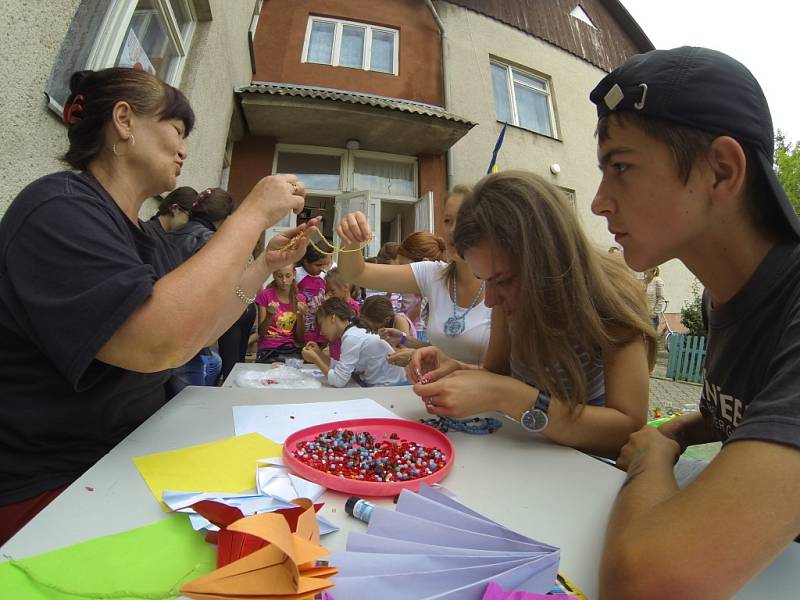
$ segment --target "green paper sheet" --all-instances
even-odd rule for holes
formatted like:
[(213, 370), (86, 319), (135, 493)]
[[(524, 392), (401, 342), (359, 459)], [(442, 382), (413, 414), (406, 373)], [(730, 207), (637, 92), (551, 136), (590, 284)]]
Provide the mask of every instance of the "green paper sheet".
[(213, 442), (134, 458), (133, 461), (153, 494), (165, 510), (169, 510), (162, 502), (162, 490), (239, 493), (255, 488), (256, 460), (263, 458), (281, 456), (282, 446), (256, 433), (250, 433)]
[(102, 599), (125, 600), (165, 600), (179, 596), (179, 588), (183, 584), (216, 569), (216, 547), (205, 542), (201, 534), (193, 531), (185, 515), (174, 515), (148, 526), (105, 537), (98, 538), (18, 561), (13, 560), (0, 563), (0, 597), (16, 600), (71, 600)]

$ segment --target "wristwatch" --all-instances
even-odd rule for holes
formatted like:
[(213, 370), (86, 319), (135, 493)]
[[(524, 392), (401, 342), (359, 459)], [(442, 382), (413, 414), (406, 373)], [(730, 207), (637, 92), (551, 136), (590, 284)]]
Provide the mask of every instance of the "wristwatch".
[(402, 346), (407, 343), (408, 339), (408, 338), (407, 334), (402, 334), (402, 336), (398, 344), (398, 346)]
[(550, 396), (545, 392), (540, 390), (536, 400), (530, 409), (521, 414), (520, 421), (521, 426), (528, 431), (535, 433), (540, 433), (548, 426), (548, 413), (550, 402)]

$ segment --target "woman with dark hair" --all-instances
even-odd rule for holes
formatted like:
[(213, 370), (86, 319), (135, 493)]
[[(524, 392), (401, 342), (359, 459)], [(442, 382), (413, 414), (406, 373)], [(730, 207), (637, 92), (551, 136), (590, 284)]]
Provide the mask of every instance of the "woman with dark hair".
[(293, 175), (262, 178), (211, 242), (177, 269), (164, 239), (143, 228), (137, 216), (145, 199), (173, 189), (187, 155), (185, 139), (194, 126), (194, 114), (184, 94), (150, 74), (135, 69), (115, 68), (73, 74), (63, 116), (68, 126), (69, 148), (64, 158), (72, 170), (47, 175), (28, 185), (12, 202), (0, 223), (0, 488), (0, 544), (7, 539), (59, 493), (165, 403), (164, 385), (172, 369), (185, 363), (235, 322), (270, 272), (301, 257), (307, 243), (302, 239), (287, 251), (280, 250), (305, 226), (275, 237), (261, 259), (248, 266), (248, 257), (260, 234), (290, 211), (299, 212), (304, 204), (304, 188)]
[(160, 201), (156, 214), (147, 221), (142, 223), (142, 228), (158, 234), (167, 233), (186, 224), (189, 220), (193, 204), (197, 198), (198, 194), (194, 188), (187, 186), (182, 186), (172, 191)]
[(168, 240), (178, 253), (178, 258), (183, 262), (192, 256), (207, 243), (233, 211), (233, 199), (227, 191), (220, 188), (208, 188), (195, 196), (191, 206), (188, 221), (183, 225), (168, 232)]
[(495, 410), (517, 420), (530, 432), (540, 432), (555, 442), (614, 459), (631, 434), (644, 426), (648, 410), (649, 372), (654, 362), (656, 341), (649, 319), (643, 290), (621, 261), (590, 244), (570, 204), (559, 190), (535, 174), (507, 170), (481, 179), (461, 206), (454, 233), (455, 246), (473, 272), (486, 284), (486, 304), (493, 308), (491, 340), (483, 368), (462, 364), (432, 347), (417, 350), (407, 371), (417, 384), (413, 390), (424, 399), (430, 414), (459, 417)]
[[(190, 206), (188, 222), (168, 232), (166, 236), (176, 253), (179, 263), (183, 263), (203, 248), (233, 211), (233, 199), (228, 192), (219, 188), (208, 188), (195, 196)], [(224, 357), (221, 345), (219, 354), (211, 347), (203, 348), (197, 355), (184, 365), (174, 370), (168, 385), (168, 394), (171, 398), (188, 385), (207, 386), (217, 385), (221, 372), (224, 379), (237, 361), (244, 359), (244, 353), (239, 357), (239, 343), (232, 350), (227, 343)], [(240, 327), (238, 320), (220, 339), (232, 332), (238, 341)], [(251, 317), (250, 326), (255, 319), (255, 304), (246, 307), (244, 314)], [(246, 335), (250, 335), (248, 326)]]

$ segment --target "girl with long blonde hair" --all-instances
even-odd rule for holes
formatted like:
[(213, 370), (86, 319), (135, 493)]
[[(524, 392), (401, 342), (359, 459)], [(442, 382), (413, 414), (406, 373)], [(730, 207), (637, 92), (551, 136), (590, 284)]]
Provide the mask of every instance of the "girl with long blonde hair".
[(460, 208), (454, 234), (455, 247), (475, 274), (486, 284), (486, 306), (493, 307), (491, 339), (483, 369), (455, 361), (433, 347), (417, 351), (409, 367), (409, 375), (416, 381), (415, 392), (425, 399), (428, 413), (459, 417), (495, 409), (522, 423), (527, 430), (539, 432), (560, 443), (614, 458), (631, 433), (645, 424), (648, 404), (649, 374), (655, 356), (655, 338), (641, 285), (633, 278), (622, 262), (592, 246), (583, 232), (573, 208), (559, 190), (536, 175), (518, 170), (489, 175), (478, 183)]

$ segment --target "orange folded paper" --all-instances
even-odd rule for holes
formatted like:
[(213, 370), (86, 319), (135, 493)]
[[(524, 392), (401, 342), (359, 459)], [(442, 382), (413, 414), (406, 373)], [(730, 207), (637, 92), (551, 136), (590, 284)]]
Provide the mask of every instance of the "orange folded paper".
[[(319, 544), (319, 532), (315, 516), (315, 507), (308, 498), (293, 501), (299, 508), (285, 511), (259, 514), (238, 519), (220, 531), (220, 552), (226, 535), (244, 534), (261, 540), (267, 544), (244, 556), (239, 555), (230, 557), (232, 561), (214, 571), (183, 586), (180, 591), (186, 596), (198, 600), (229, 599), (311, 600), (320, 592), (335, 585), (329, 578), (338, 571), (320, 560), (331, 552)], [(251, 544), (238, 544), (237, 548), (246, 551), (255, 547)]]

